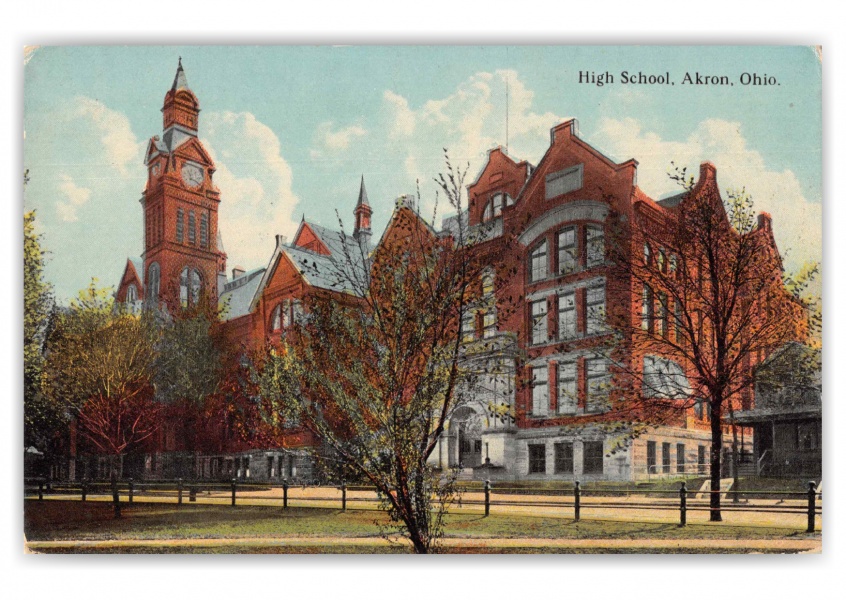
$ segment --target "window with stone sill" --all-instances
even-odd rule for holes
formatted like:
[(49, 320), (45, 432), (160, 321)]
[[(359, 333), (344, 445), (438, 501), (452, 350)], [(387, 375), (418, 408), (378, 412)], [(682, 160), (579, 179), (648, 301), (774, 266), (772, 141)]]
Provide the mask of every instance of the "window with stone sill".
[(563, 362), (558, 364), (558, 391), (557, 408), (559, 414), (574, 414), (577, 412), (578, 402), (577, 379), (577, 366), (575, 362)]
[(529, 466), (529, 474), (546, 474), (546, 448), (544, 444), (528, 444)]
[(574, 471), (574, 461), (573, 442), (559, 442), (554, 444), (555, 460), (555, 474), (572, 474)]
[(604, 450), (602, 441), (586, 441), (583, 445), (583, 473), (598, 475), (602, 474), (604, 470)]
[(487, 339), (496, 336), (496, 315), (493, 310), (489, 310), (483, 314), (483, 338)]
[(530, 282), (536, 282), (547, 278), (548, 274), (548, 262), (547, 241), (544, 240), (534, 248), (530, 255)]
[(575, 338), (577, 334), (576, 327), (576, 311), (575, 292), (569, 292), (558, 297), (558, 334), (560, 340), (567, 340)]
[(548, 343), (548, 335), (547, 310), (547, 301), (545, 299), (531, 303), (531, 341), (532, 345)]
[(548, 383), (548, 367), (543, 366), (541, 367), (536, 367), (532, 369), (532, 416), (546, 416), (548, 413), (549, 402)]
[(593, 335), (606, 331), (606, 309), (605, 286), (602, 284), (587, 289), (586, 296), (586, 315), (587, 335)]

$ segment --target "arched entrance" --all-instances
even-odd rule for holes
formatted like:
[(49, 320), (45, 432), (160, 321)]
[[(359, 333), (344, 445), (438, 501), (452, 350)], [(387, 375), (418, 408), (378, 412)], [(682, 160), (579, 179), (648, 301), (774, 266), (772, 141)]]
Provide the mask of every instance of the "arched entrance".
[(465, 468), (478, 467), (482, 462), (482, 443), (481, 436), (484, 424), (482, 415), (469, 407), (461, 407), (454, 412), (451, 421), (451, 426), (454, 430), (457, 441), (458, 455), (458, 466)]

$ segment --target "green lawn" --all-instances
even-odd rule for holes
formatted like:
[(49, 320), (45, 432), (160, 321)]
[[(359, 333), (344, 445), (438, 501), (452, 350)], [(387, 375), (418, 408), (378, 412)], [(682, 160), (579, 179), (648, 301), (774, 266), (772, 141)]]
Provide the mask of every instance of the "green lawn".
[[(24, 526), (27, 539), (34, 541), (65, 540), (125, 540), (308, 537), (380, 537), (387, 520), (383, 514), (372, 511), (350, 511), (343, 513), (337, 510), (313, 508), (239, 507), (200, 505), (178, 507), (158, 504), (123, 505), (123, 518), (114, 520), (111, 505), (106, 503), (50, 500), (46, 501), (26, 501)], [(805, 539), (805, 534), (787, 532), (783, 529), (755, 527), (737, 527), (723, 524), (696, 525), (680, 528), (672, 524), (642, 523), (590, 520), (576, 522), (566, 519), (520, 516), (491, 516), (452, 514), (447, 519), (446, 537), (470, 539), (486, 538), (597, 539)]]

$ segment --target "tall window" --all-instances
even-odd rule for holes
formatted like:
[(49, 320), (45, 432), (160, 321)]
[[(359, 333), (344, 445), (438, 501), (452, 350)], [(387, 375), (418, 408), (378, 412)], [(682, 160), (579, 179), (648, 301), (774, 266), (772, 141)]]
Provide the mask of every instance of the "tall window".
[(600, 286), (589, 288), (586, 293), (586, 322), (588, 334), (596, 334), (605, 331), (606, 314), (605, 287), (603, 282)]
[(576, 230), (575, 225), (561, 230), (558, 234), (558, 270), (560, 274), (565, 274), (574, 272), (577, 268), (578, 250)]
[(536, 367), (532, 369), (532, 415), (539, 416), (547, 416), (549, 403), (548, 386), (548, 368), (544, 366), (542, 367)]
[(531, 303), (531, 314), (532, 320), (531, 327), (532, 337), (531, 335), (532, 344), (542, 344), (548, 342), (547, 307), (547, 302), (545, 299)]
[(671, 470), (670, 462), (671, 460), (671, 444), (665, 441), (662, 445), (662, 473), (669, 474)]
[(658, 333), (663, 337), (668, 337), (669, 333), (669, 316), (668, 297), (666, 293), (660, 292), (658, 295), (658, 303), (659, 317), (658, 321), (659, 329)]
[(585, 361), (587, 390), (586, 409), (589, 412), (598, 412), (603, 410), (606, 405), (609, 392), (608, 387), (608, 377), (607, 364), (605, 358), (594, 358)]
[(546, 474), (546, 449), (544, 444), (528, 444), (529, 462), (529, 474)]
[(486, 269), (483, 273), (481, 278), (482, 282), (482, 291), (483, 295), (488, 296), (492, 295), (494, 293), (495, 285), (495, 276), (492, 270)]
[(657, 270), (661, 272), (665, 272), (667, 262), (665, 253), (663, 249), (659, 247), (656, 257), (656, 266)]
[(559, 339), (566, 340), (576, 337), (576, 317), (575, 292), (569, 292), (558, 297), (558, 331)]
[(644, 244), (644, 264), (647, 266), (651, 266), (652, 262), (652, 254), (650, 246), (648, 244)]
[(700, 473), (705, 473), (707, 465), (706, 458), (706, 447), (699, 444), (697, 453), (698, 471)]
[(573, 414), (576, 412), (578, 403), (577, 380), (577, 370), (575, 362), (563, 362), (558, 364), (558, 412), (561, 414)]
[(475, 315), (472, 313), (467, 313), (462, 317), (461, 326), (461, 338), (462, 342), (472, 342), (475, 338)]
[(685, 452), (685, 444), (681, 443), (677, 443), (676, 448), (677, 460), (676, 458), (677, 466), (677, 473), (685, 473), (685, 465), (686, 461)]
[(555, 460), (555, 474), (571, 474), (574, 472), (573, 463), (573, 442), (560, 442), (554, 444)]
[(188, 217), (188, 239), (189, 243), (193, 245), (196, 244), (196, 222), (194, 210), (190, 210)]
[(676, 343), (681, 343), (684, 338), (683, 320), (682, 311), (682, 304), (677, 296), (674, 300), (674, 334)]
[(484, 313), (483, 318), (483, 337), (485, 339), (494, 337), (496, 334), (496, 315), (494, 310), (491, 309)]
[(647, 472), (650, 474), (657, 474), (657, 447), (655, 441), (647, 441)]
[(543, 240), (531, 253), (530, 266), (530, 281), (533, 282), (547, 278), (548, 272), (547, 240)]
[(279, 332), (282, 328), (282, 305), (278, 304), (274, 309), (271, 316), (271, 332)]
[(605, 260), (605, 250), (604, 227), (597, 225), (587, 225), (586, 229), (587, 251), (586, 259), (588, 268), (604, 264)]
[(157, 263), (153, 263), (148, 267), (147, 290), (146, 297), (149, 302), (155, 302), (158, 300), (160, 287), (160, 268)]
[(583, 473), (588, 474), (603, 474), (603, 456), (604, 454), (602, 441), (585, 441), (583, 447)]
[(291, 299), (285, 299), (282, 303), (282, 327), (285, 328), (289, 327), (291, 324)]
[(201, 213), (200, 224), (200, 244), (201, 248), (208, 248), (209, 234), (209, 220), (208, 213)]
[(127, 289), (126, 298), (126, 303), (133, 303), (137, 301), (137, 290), (134, 284), (130, 284)]
[(181, 208), (177, 208), (176, 231), (176, 240), (179, 244), (184, 242), (184, 210)]
[(188, 306), (196, 304), (199, 300), (202, 284), (201, 276), (198, 270), (190, 267), (185, 267), (180, 274), (180, 300), (183, 306)]
[(642, 304), (642, 329), (652, 332), (653, 329), (654, 312), (654, 294), (652, 288), (648, 285), (644, 285), (643, 289)]

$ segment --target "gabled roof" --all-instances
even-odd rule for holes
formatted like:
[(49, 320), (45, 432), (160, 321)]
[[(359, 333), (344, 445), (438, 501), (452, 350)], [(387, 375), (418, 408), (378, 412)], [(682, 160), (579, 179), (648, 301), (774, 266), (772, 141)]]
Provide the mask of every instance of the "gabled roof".
[(245, 273), (236, 279), (226, 284), (219, 298), (219, 306), (226, 309), (224, 317), (228, 320), (235, 319), (250, 313), (253, 301), (256, 297), (262, 278), (259, 276), (265, 273), (266, 268), (257, 268)]
[(136, 273), (137, 278), (143, 287), (144, 281), (144, 277), (143, 260), (138, 257), (128, 257), (128, 263), (132, 265)]

